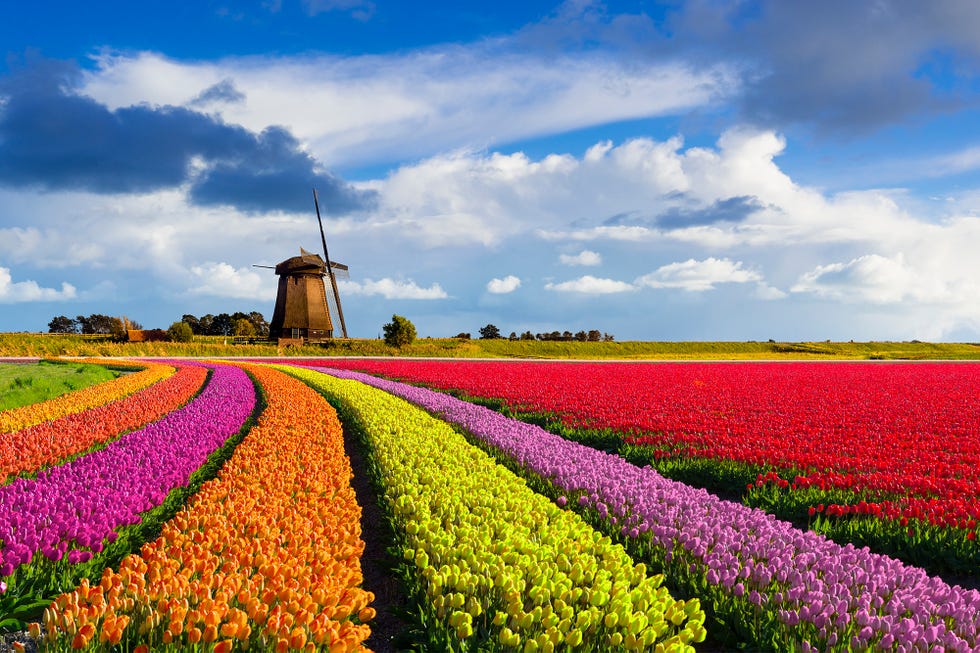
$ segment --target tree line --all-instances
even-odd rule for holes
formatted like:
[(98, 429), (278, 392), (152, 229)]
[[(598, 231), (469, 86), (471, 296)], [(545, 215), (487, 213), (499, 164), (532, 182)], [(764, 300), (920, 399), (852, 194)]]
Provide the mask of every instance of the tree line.
[(244, 336), (267, 337), (269, 333), (269, 325), (261, 312), (253, 311), (248, 313), (236, 312), (231, 314), (221, 313), (216, 315), (208, 314), (198, 317), (191, 314), (184, 314), (180, 321), (187, 324), (190, 328), (193, 335)]
[(62, 315), (56, 316), (48, 323), (49, 333), (78, 334), (99, 334), (110, 335), (120, 339), (124, 338), (127, 329), (143, 329), (140, 324), (129, 320), (125, 317), (121, 318), (100, 314), (92, 314), (88, 316), (80, 315), (74, 318)]
[[(511, 332), (507, 339), (512, 340), (565, 341), (596, 342), (610, 342), (615, 340), (613, 335), (595, 330), (572, 332), (567, 330), (562, 332), (556, 331), (535, 334), (528, 330), (519, 335), (515, 332)], [(504, 339), (502, 333), (498, 327), (492, 324), (488, 324), (478, 330), (480, 339)], [(459, 333), (454, 338), (461, 339), (471, 339), (471, 333)]]
[[(248, 313), (244, 312), (209, 314), (198, 317), (192, 314), (184, 314), (180, 320), (172, 324), (168, 332), (175, 329), (184, 332), (177, 325), (184, 324), (188, 333), (193, 335), (269, 337), (269, 324), (261, 313), (253, 311)], [(92, 314), (88, 316), (79, 315), (73, 318), (63, 315), (56, 316), (48, 324), (48, 333), (75, 334), (100, 334), (109, 335), (118, 340), (126, 340), (128, 330), (143, 330), (142, 325), (125, 317), (120, 318), (101, 314)]]

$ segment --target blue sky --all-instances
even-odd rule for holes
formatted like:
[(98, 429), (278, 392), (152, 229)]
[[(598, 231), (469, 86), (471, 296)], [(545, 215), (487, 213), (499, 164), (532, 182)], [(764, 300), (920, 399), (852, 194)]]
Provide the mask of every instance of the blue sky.
[(394, 312), (413, 320), (421, 336), (449, 336), (491, 323), (508, 332), (598, 329), (624, 340), (980, 340), (980, 6), (973, 2), (628, 2), (414, 3), (355, 0), (192, 1), (2, 3), (0, 11), (0, 266), (0, 331), (44, 330), (52, 316), (108, 313), (164, 328), (182, 315), (257, 310), (271, 317), (277, 278), (252, 264), (273, 264), (319, 243), (310, 189), (320, 190), (331, 256), (349, 265), (351, 278), (340, 285), (350, 334), (375, 338)]

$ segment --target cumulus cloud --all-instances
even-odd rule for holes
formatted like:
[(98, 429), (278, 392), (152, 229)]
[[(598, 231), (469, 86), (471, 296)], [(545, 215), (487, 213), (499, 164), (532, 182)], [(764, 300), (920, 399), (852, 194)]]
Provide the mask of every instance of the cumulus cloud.
[(569, 293), (576, 293), (596, 295), (607, 294), (613, 294), (634, 291), (636, 287), (626, 282), (605, 278), (599, 278), (589, 275), (585, 275), (576, 279), (558, 283), (546, 283), (545, 289), (558, 292)]
[(487, 291), (493, 294), (507, 294), (512, 292), (521, 286), (521, 279), (513, 275), (509, 275), (503, 278), (493, 278), (486, 284)]
[(374, 296), (379, 295), (389, 299), (402, 299), (425, 300), (446, 299), (448, 295), (437, 282), (427, 288), (421, 287), (415, 282), (411, 280), (397, 280), (389, 278), (384, 278), (377, 280), (367, 279), (363, 282), (349, 281), (337, 281), (343, 294)]
[(763, 281), (759, 273), (744, 268), (741, 261), (734, 262), (726, 258), (718, 259), (712, 257), (701, 261), (692, 259), (682, 262), (676, 262), (662, 266), (653, 272), (642, 276), (636, 279), (636, 285), (654, 288), (677, 288), (692, 292), (701, 292), (715, 289), (716, 285), (722, 283), (745, 283)]
[(561, 254), (559, 258), (562, 264), (573, 266), (596, 266), (601, 264), (602, 260), (600, 253), (589, 250), (584, 250), (577, 254), (573, 255)]
[(42, 287), (35, 281), (31, 280), (14, 282), (9, 268), (0, 267), (0, 303), (7, 304), (12, 304), (30, 302), (54, 302), (74, 299), (77, 295), (75, 287), (68, 283), (62, 282), (60, 290)]
[(193, 284), (187, 289), (190, 294), (233, 298), (273, 300), (276, 296), (276, 284), (264, 276), (249, 268), (236, 268), (228, 263), (220, 262), (210, 262), (200, 265), (194, 265), (189, 269), (193, 278)]
[(822, 297), (854, 302), (868, 302), (876, 304), (892, 304), (909, 300), (928, 303), (947, 300), (950, 290), (941, 282), (925, 277), (906, 262), (903, 254), (899, 253), (893, 257), (871, 254), (859, 257), (845, 263), (835, 263), (820, 265), (802, 275), (790, 291), (800, 293), (812, 293)]
[[(0, 88), (3, 104), (0, 119), (0, 185), (51, 190), (84, 190), (105, 194), (149, 192), (188, 186), (190, 199), (199, 205), (229, 205), (244, 211), (309, 211), (309, 188), (318, 187), (324, 199), (324, 211), (341, 215), (370, 205), (373, 193), (358, 190), (323, 169), (317, 161), (287, 129), (270, 124), (255, 132), (188, 108), (170, 105), (154, 106), (144, 103), (112, 109), (77, 90), (80, 72), (67, 63), (43, 61), (2, 80)], [(213, 86), (195, 100), (219, 92), (227, 97), (233, 87), (216, 90)]]

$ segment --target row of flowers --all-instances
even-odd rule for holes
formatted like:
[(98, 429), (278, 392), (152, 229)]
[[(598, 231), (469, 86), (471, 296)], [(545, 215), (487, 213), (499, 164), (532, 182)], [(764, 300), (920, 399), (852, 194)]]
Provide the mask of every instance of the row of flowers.
[(622, 547), (594, 530), (577, 514), (561, 509), (465, 439), (450, 426), (398, 398), (356, 382), (340, 380), (309, 370), (283, 367), (338, 403), (346, 425), (357, 430), (367, 443), (382, 484), (381, 494), (411, 573), (413, 588), (421, 600), (430, 645), (458, 651), (484, 646), (508, 650), (547, 651), (562, 648), (637, 650), (662, 646), (666, 650), (682, 650), (705, 638), (704, 615), (698, 600), (675, 600), (662, 585), (662, 575), (648, 575), (644, 564), (635, 564)]
[(653, 468), (639, 468), (619, 458), (563, 439), (534, 426), (506, 418), (494, 411), (427, 390), (352, 372), (329, 370), (330, 374), (352, 378), (406, 398), (464, 429), (499, 451), (553, 487), (558, 504), (578, 506), (618, 533), (632, 550), (644, 554), (656, 566), (666, 569), (669, 577), (686, 585), (711, 602), (715, 612), (738, 618), (753, 634), (755, 642), (776, 642), (777, 648), (820, 650), (837, 647), (931, 650), (969, 651), (980, 647), (980, 592), (950, 586), (919, 569), (850, 545), (842, 546), (811, 532), (801, 531), (758, 510), (721, 500), (711, 494), (662, 478)]
[[(661, 363), (607, 364), (519, 362), (372, 361), (337, 361), (337, 365), (461, 392), (467, 395), (500, 399), (514, 410), (553, 414), (571, 429), (606, 429), (619, 433), (626, 443), (647, 447), (652, 464), (661, 458), (731, 460), (753, 469), (774, 470), (796, 487), (849, 490), (858, 499), (881, 502), (880, 519), (919, 519), (935, 525), (969, 528), (980, 519), (980, 444), (975, 435), (980, 426), (980, 404), (974, 400), (980, 387), (980, 364), (773, 363)], [(928, 511), (918, 499), (929, 500)]]
[[(207, 376), (207, 369), (198, 365), (177, 363), (173, 365), (153, 364), (146, 370), (121, 378), (126, 380), (145, 375), (135, 381), (142, 383), (152, 379), (152, 385), (121, 396), (106, 391), (102, 396), (105, 403), (8, 433), (0, 434), (0, 477), (9, 480), (12, 476), (35, 473), (41, 468), (56, 464), (116, 438), (123, 434), (160, 419), (185, 404), (200, 390)], [(111, 390), (118, 391), (131, 389), (115, 385)]]
[[(152, 385), (173, 374), (175, 370), (172, 366), (158, 363), (123, 360), (113, 360), (112, 367), (132, 370), (131, 372), (101, 383), (44, 401), (0, 412), (0, 434), (8, 433), (89, 409), (129, 395)], [(79, 363), (104, 364), (106, 362), (94, 359), (77, 359)]]
[[(86, 649), (103, 650), (110, 645), (179, 651), (198, 646), (225, 652), (236, 646), (256, 650), (328, 650), (335, 652), (359, 649), (370, 632), (366, 622), (374, 615), (371, 593), (361, 589), (360, 557), (365, 547), (360, 535), (360, 508), (350, 484), (351, 468), (343, 449), (343, 431), (334, 411), (318, 393), (278, 371), (258, 366), (244, 366), (264, 391), (267, 407), (214, 479), (204, 483), (183, 509), (162, 526), (160, 537), (143, 545), (139, 553), (125, 557), (115, 570), (106, 568), (98, 582), (86, 583), (58, 597), (44, 614), (46, 650)], [(233, 408), (234, 400), (228, 396), (210, 416), (217, 420)], [(242, 370), (223, 365), (216, 368), (214, 375), (246, 376)], [(202, 429), (187, 430), (195, 441)]]
[(190, 477), (229, 437), (241, 430), (254, 408), (256, 399), (253, 382), (242, 370), (218, 366), (206, 387), (192, 402), (144, 428), (128, 434), (101, 449), (39, 473), (36, 478), (20, 478), (0, 488), (0, 573), (7, 590), (0, 599), (0, 606), (25, 594), (25, 588), (65, 588), (66, 579), (74, 580), (73, 565), (87, 562), (117, 540), (117, 529), (140, 522), (141, 514), (160, 505), (172, 490), (187, 483)]

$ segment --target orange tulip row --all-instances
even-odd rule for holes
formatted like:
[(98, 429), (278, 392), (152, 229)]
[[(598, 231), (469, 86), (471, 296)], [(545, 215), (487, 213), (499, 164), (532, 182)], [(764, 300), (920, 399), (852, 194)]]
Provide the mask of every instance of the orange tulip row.
[(100, 650), (118, 643), (147, 645), (151, 650), (211, 650), (340, 651), (360, 650), (370, 631), (366, 623), (374, 616), (373, 594), (362, 589), (360, 559), (364, 546), (360, 531), (360, 507), (350, 483), (352, 468), (344, 452), (342, 428), (332, 407), (317, 392), (280, 372), (260, 366), (244, 365), (261, 384), (269, 405), (216, 478), (204, 484), (189, 504), (162, 528), (161, 536), (121, 562), (118, 572), (106, 568), (98, 584), (83, 583), (75, 591), (59, 596), (45, 612), (47, 650), (83, 649)]
[(0, 435), (0, 479), (9, 480), (11, 476), (27, 472), (35, 472), (43, 467), (56, 464), (71, 456), (84, 452), (94, 446), (114, 439), (120, 435), (155, 421), (188, 402), (201, 388), (207, 377), (207, 369), (198, 365), (182, 365), (178, 371), (168, 365), (152, 364), (149, 368), (125, 378), (146, 374), (143, 380), (155, 378), (153, 384), (120, 398), (105, 393), (103, 401), (107, 403), (17, 431)]
[[(41, 402), (5, 411), (0, 411), (0, 434), (16, 431), (83, 411), (132, 394), (174, 374), (175, 370), (173, 366), (156, 363), (121, 360), (113, 360), (112, 366), (132, 367), (140, 371), (129, 374)], [(81, 359), (72, 362), (99, 364), (106, 365), (105, 359)]]

